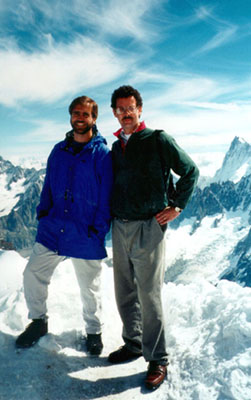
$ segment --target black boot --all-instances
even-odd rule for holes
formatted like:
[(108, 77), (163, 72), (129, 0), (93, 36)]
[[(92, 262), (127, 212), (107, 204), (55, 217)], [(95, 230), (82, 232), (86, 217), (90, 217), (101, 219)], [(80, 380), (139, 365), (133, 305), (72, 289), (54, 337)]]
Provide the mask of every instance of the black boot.
[(136, 359), (142, 356), (142, 352), (140, 351), (137, 353), (136, 353), (132, 351), (125, 345), (124, 345), (117, 350), (109, 354), (108, 359), (109, 362), (113, 364), (116, 364), (131, 361)]
[(16, 347), (21, 348), (28, 348), (32, 346), (43, 336), (48, 333), (48, 324), (46, 320), (42, 319), (34, 319), (26, 328), (24, 332), (18, 336), (17, 340), (16, 341)]
[(102, 351), (103, 347), (103, 345), (101, 337), (101, 333), (99, 334), (87, 334), (86, 344), (87, 350), (91, 355), (100, 355)]

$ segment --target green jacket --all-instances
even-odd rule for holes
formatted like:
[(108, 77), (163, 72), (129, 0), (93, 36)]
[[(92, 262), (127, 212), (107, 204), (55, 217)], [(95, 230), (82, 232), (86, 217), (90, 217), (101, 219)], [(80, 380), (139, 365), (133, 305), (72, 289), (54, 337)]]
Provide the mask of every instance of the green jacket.
[[(115, 180), (114, 183), (111, 207), (112, 215), (115, 217), (132, 220), (146, 219), (151, 218), (170, 204), (184, 209), (191, 196), (199, 176), (198, 168), (188, 155), (178, 146), (174, 139), (163, 131), (156, 131), (146, 128), (138, 132), (133, 133), (124, 149), (120, 139), (113, 143), (112, 150)], [(176, 189), (171, 198), (168, 198), (167, 189), (169, 184), (171, 169), (180, 177), (176, 184)]]

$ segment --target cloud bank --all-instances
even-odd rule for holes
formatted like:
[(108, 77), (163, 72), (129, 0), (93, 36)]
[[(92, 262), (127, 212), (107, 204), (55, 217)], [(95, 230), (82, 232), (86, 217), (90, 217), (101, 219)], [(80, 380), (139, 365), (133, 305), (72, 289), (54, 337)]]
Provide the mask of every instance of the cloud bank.
[(34, 52), (31, 54), (17, 49), (0, 50), (0, 103), (9, 106), (13, 106), (20, 101), (39, 101), (52, 103), (70, 93), (75, 93), (92, 87), (96, 87), (111, 81), (122, 75), (130, 66), (131, 60), (116, 57), (112, 50), (89, 39), (80, 38), (69, 45), (53, 44), (44, 52)]

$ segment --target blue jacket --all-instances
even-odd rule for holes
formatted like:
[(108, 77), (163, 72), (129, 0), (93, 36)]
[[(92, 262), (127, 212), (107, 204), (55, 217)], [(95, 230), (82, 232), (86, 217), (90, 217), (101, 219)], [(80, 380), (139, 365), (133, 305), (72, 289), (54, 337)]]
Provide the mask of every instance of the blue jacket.
[(84, 147), (79, 153), (74, 155), (72, 144), (73, 138), (73, 132), (67, 134), (65, 140), (55, 145), (48, 159), (46, 174), (43, 188), (41, 194), (40, 203), (37, 208), (38, 227), (36, 241), (61, 255), (78, 258), (89, 259), (101, 259), (106, 257), (105, 242), (105, 236), (110, 226), (110, 197), (113, 179), (111, 153), (106, 145), (105, 139), (98, 133)]

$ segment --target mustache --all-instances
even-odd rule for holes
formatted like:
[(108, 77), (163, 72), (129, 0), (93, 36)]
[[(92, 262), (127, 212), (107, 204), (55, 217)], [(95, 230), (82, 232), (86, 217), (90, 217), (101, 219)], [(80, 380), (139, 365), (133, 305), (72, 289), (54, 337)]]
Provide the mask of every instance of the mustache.
[(123, 117), (122, 121), (126, 120), (124, 119), (128, 119), (132, 120), (132, 117), (128, 116), (124, 116), (126, 117)]

